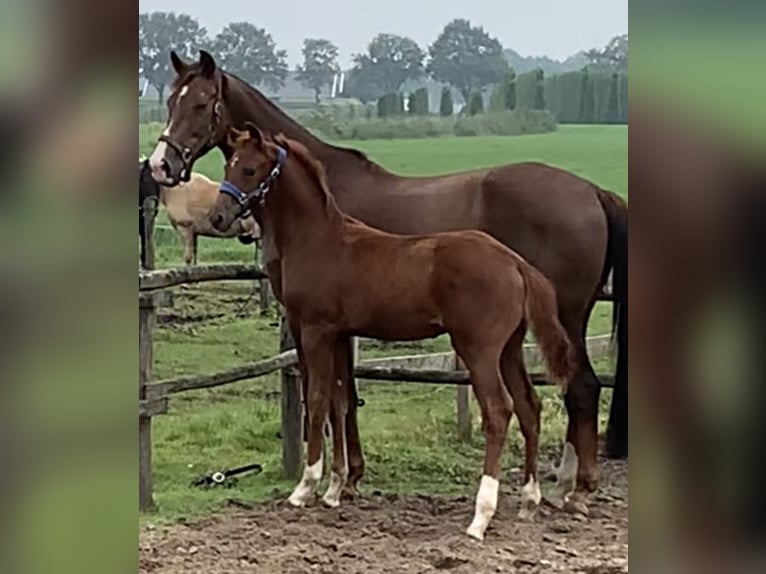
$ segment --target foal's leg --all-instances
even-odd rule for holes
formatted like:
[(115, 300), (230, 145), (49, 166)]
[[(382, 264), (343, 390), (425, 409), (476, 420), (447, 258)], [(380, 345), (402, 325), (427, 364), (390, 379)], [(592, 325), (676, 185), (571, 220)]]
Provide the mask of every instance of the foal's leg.
[(501, 349), (486, 348), (475, 351), (468, 346), (455, 341), (455, 348), (465, 363), (470, 373), (472, 386), (482, 413), (482, 427), (485, 437), (485, 456), (482, 479), (476, 501), (474, 518), (467, 530), (467, 534), (479, 540), (483, 540), (487, 527), (497, 508), (501, 462), (501, 458), (509, 423), (513, 412), (513, 402), (503, 383), (499, 368)]
[(519, 513), (519, 519), (526, 520), (532, 518), (541, 500), (541, 494), (537, 474), (539, 443), (541, 401), (526, 371), (523, 360), (523, 344), (525, 329), (518, 329), (504, 349), (501, 361), (501, 367), (504, 380), (514, 402), (514, 408), (519, 420), (521, 431), (525, 440), (525, 457), (523, 483), (521, 494), (521, 507)]
[(346, 358), (348, 338), (343, 338), (338, 341), (335, 352), (335, 370), (336, 380), (332, 387), (332, 395), (330, 413), (330, 423), (332, 431), (333, 445), (333, 453), (332, 472), (329, 486), (323, 500), (326, 505), (332, 507), (339, 507), (341, 494), (346, 482), (349, 471), (347, 458), (346, 416), (348, 409), (348, 394), (347, 387), (354, 381), (347, 376), (344, 368), (347, 363)]
[(322, 457), (324, 444), (323, 430), (329, 413), (330, 402), (335, 382), (334, 365), (335, 334), (323, 328), (302, 326), (301, 331), (301, 344), (308, 374), (308, 408), (309, 412), (307, 457), (303, 477), (289, 498), (289, 502), (295, 506), (304, 506), (312, 496), (322, 477), (323, 465)]

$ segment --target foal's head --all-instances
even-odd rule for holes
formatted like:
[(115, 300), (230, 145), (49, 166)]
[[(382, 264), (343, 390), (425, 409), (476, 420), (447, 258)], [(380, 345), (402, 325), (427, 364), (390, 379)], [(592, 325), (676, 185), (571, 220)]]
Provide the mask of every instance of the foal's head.
[(243, 132), (232, 128), (228, 135), (228, 144), (233, 150), (233, 155), (226, 164), (224, 181), (221, 185), (221, 191), (209, 215), (212, 225), (220, 230), (228, 228), (236, 218), (246, 216), (254, 208), (256, 219), (260, 221), (258, 205), (269, 190), (276, 182), (287, 156), (287, 142), (279, 137), (277, 142), (269, 136), (264, 134), (253, 124), (248, 121)]
[(175, 52), (171, 52), (171, 62), (177, 75), (172, 84), (172, 92), (167, 100), (168, 112), (168, 122), (150, 159), (153, 176), (159, 183), (170, 186), (189, 180), (194, 162), (225, 138), (226, 131), (223, 96), (223, 88), (226, 81), (224, 74), (217, 66), (212, 56), (207, 52), (201, 50), (199, 62), (189, 64), (183, 61)]

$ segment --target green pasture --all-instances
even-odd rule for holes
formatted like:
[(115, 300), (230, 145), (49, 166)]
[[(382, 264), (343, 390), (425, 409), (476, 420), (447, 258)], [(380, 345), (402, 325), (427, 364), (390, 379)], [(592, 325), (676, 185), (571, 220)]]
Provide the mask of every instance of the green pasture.
[[(277, 435), (280, 426), (279, 377), (274, 375), (212, 390), (173, 396), (169, 414), (155, 418), (153, 432), (156, 512), (142, 517), (145, 522), (177, 521), (210, 512), (232, 498), (256, 501), (287, 493), (294, 484), (280, 479), (281, 442)], [(471, 442), (463, 445), (455, 437), (455, 388), (450, 386), (363, 383), (359, 392), (368, 404), (358, 412), (367, 465), (362, 491), (445, 493), (472, 494), (478, 485), (484, 442), (477, 424)], [(406, 174), (433, 174), (527, 160), (542, 161), (566, 168), (627, 197), (627, 126), (563, 126), (552, 134), (509, 137), (442, 138), (431, 140), (394, 140), (353, 142), (372, 158), (394, 172)], [(165, 378), (181, 374), (212, 373), (277, 353), (276, 316), (260, 317), (250, 282), (238, 282), (176, 289), (172, 308), (163, 309), (155, 333), (155, 378)], [(567, 420), (557, 388), (539, 389), (544, 400), (542, 449), (543, 468), (558, 453)], [(188, 481), (204, 472), (258, 461), (265, 467), (261, 475), (243, 478), (234, 489), (205, 491), (189, 488)], [(222, 261), (253, 261), (253, 249), (232, 240), (200, 240), (200, 264)], [(449, 344), (441, 338), (416, 344), (384, 344), (363, 340), (362, 357), (410, 354), (447, 350)], [(158, 266), (182, 266), (182, 245), (172, 229), (160, 228), (156, 235)], [(522, 464), (523, 443), (515, 420), (509, 433), (505, 480)], [(608, 333), (612, 322), (609, 305), (598, 305), (588, 330), (592, 334)], [(223, 161), (216, 150), (198, 162), (194, 168), (216, 179), (221, 177)], [(149, 155), (162, 126), (139, 127), (139, 153)], [(611, 392), (603, 391), (601, 421), (604, 428)], [(596, 369), (611, 373), (610, 360), (600, 360)]]

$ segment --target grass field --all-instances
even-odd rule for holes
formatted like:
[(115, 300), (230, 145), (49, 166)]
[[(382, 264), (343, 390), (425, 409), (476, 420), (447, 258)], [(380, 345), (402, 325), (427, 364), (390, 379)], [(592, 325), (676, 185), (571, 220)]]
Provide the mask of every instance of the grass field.
[[(280, 460), (278, 375), (216, 389), (174, 396), (169, 414), (156, 418), (153, 431), (156, 513), (142, 518), (151, 522), (183, 519), (208, 512), (230, 498), (257, 500), (288, 491), (294, 485), (279, 478)], [(368, 404), (358, 412), (368, 471), (362, 488), (397, 492), (472, 493), (481, 470), (483, 440), (477, 425), (472, 443), (464, 445), (455, 439), (455, 391), (453, 387), (404, 384), (362, 384), (360, 392)], [(353, 143), (387, 168), (402, 174), (432, 174), (534, 159), (563, 167), (627, 197), (627, 128), (623, 126), (562, 126), (557, 133), (531, 136), (369, 141)], [(274, 354), (277, 350), (277, 329), (274, 319), (257, 316), (257, 304), (251, 300), (251, 285), (230, 283), (176, 290), (173, 308), (163, 309), (155, 336), (155, 377), (161, 378), (182, 374), (213, 372)], [(188, 488), (189, 481), (202, 473), (257, 461), (264, 465), (264, 474), (245, 478), (234, 489), (202, 491)], [(543, 449), (550, 455), (558, 451), (566, 421), (561, 400), (555, 388), (540, 389), (544, 400)], [(234, 240), (202, 240), (200, 244), (200, 262), (252, 261), (253, 251)], [(419, 353), (448, 349), (442, 338), (413, 345), (363, 342), (362, 356)], [(181, 265), (182, 246), (172, 230), (158, 230), (157, 251), (159, 266)], [(515, 420), (509, 433), (510, 448), (504, 465), (506, 471), (521, 464), (521, 440)], [(611, 323), (610, 306), (598, 305), (588, 330), (591, 334), (608, 333)], [(216, 179), (221, 177), (223, 161), (216, 150), (198, 162), (194, 168)], [(140, 153), (149, 155), (161, 127), (139, 125)], [(611, 392), (602, 392), (602, 425)], [(600, 360), (596, 369), (606, 372), (612, 370), (608, 360)]]

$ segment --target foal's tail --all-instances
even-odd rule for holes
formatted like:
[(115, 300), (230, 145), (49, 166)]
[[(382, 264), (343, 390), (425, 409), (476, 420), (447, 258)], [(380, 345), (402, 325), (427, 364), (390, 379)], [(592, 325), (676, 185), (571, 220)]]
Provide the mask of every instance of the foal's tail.
[(558, 308), (555, 290), (549, 280), (539, 271), (523, 260), (519, 264), (519, 269), (525, 284), (526, 293), (525, 300), (525, 319), (530, 325), (548, 368), (548, 375), (566, 391), (567, 384), (574, 374), (576, 369), (576, 360), (574, 348), (558, 318)]

